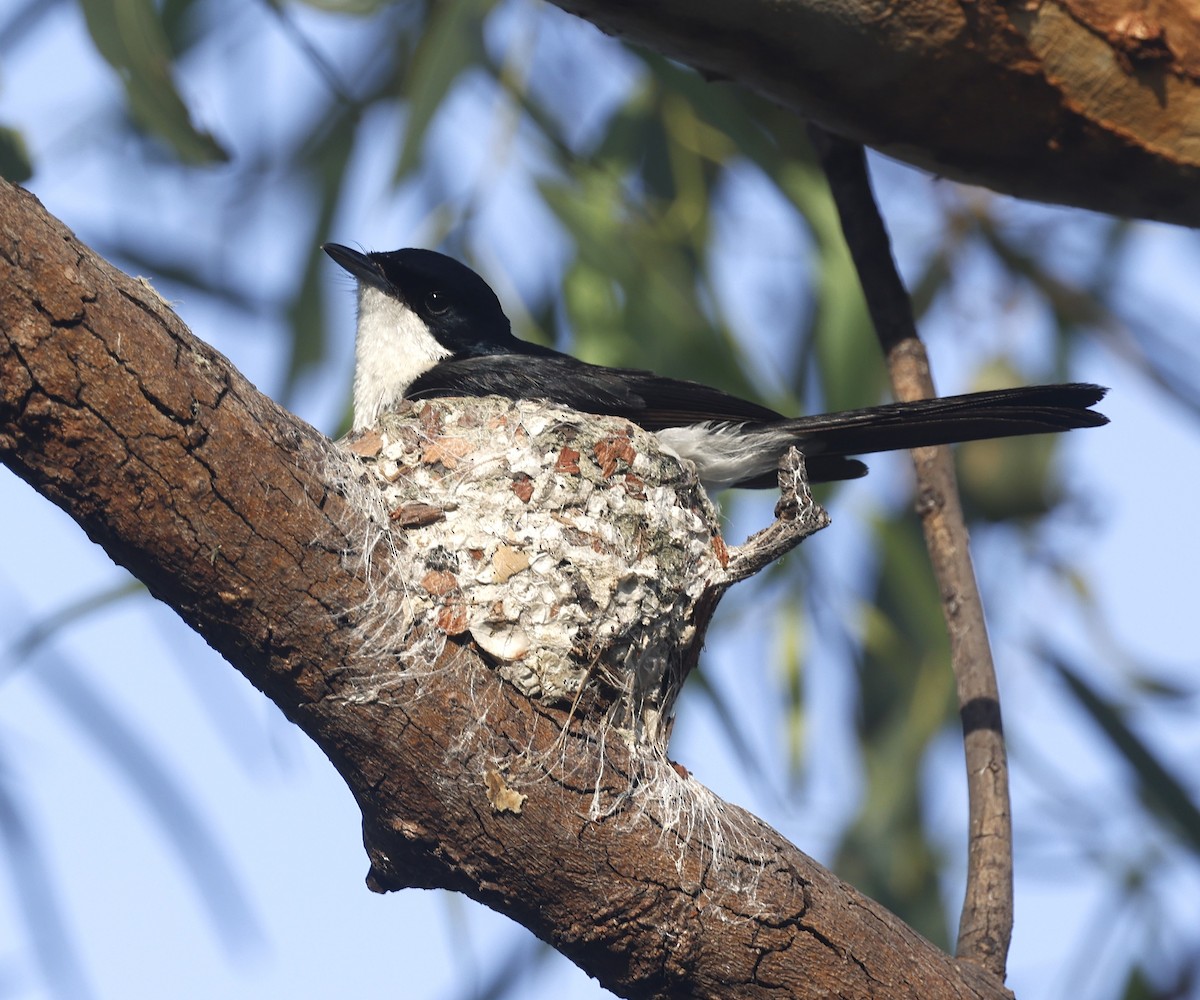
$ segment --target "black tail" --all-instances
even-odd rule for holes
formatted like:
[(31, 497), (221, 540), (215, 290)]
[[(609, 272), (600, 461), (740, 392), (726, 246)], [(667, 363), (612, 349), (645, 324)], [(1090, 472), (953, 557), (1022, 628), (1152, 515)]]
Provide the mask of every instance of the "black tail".
[(808, 474), (813, 483), (862, 476), (866, 467), (846, 456), (1002, 437), (1059, 432), (1076, 428), (1102, 426), (1109, 420), (1091, 408), (1105, 396), (1106, 388), (1090, 384), (1073, 383), (1047, 386), (1021, 387), (886, 405), (788, 420), (786, 426), (805, 455)]

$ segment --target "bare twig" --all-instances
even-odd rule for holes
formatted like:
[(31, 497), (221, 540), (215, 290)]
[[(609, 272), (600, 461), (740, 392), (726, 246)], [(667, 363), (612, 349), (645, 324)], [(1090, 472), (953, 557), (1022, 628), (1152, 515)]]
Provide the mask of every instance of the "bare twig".
[[(912, 452), (918, 483), (919, 510), (948, 628), (964, 736), (970, 808), (970, 830), (967, 882), (956, 952), (1003, 979), (1012, 928), (1012, 837), (1007, 765), (996, 678), (949, 448), (921, 448)], [(863, 147), (812, 125), (809, 132), (830, 185), (898, 400), (910, 400), (935, 396), (926, 352), (915, 327), (910, 300), (892, 258), (889, 238), (873, 197)]]
[(828, 513), (814, 501), (808, 486), (803, 457), (795, 447), (789, 449), (780, 462), (779, 481), (781, 495), (775, 509), (775, 521), (749, 538), (743, 545), (729, 549), (727, 572), (729, 584), (749, 578), (783, 556), (806, 538), (830, 524)]

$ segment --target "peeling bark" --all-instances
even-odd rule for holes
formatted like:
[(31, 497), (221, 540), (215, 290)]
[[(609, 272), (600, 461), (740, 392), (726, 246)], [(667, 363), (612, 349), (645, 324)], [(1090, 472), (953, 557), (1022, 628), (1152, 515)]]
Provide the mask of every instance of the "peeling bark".
[[(90, 253), (28, 194), (0, 182), (0, 460), (74, 518), (116, 561), (129, 568), (319, 744), (351, 789), (363, 812), (371, 887), (382, 892), (412, 886), (454, 888), (518, 920), (622, 997), (1004, 997), (1003, 986), (971, 964), (957, 962), (813, 862), (760, 821), (716, 797), (664, 760), (621, 739), (603, 739), (595, 716), (525, 697), (462, 635), (450, 635), (421, 677), (400, 670), (364, 698), (364, 681), (379, 681), (379, 662), (361, 656), (356, 612), (369, 595), (365, 577), (350, 570), (344, 552), (356, 544), (344, 528), (358, 516), (324, 474), (335, 445), (258, 393), (216, 352), (194, 338), (148, 285), (120, 274)], [(400, 517), (437, 527), (431, 513), (402, 504)]]

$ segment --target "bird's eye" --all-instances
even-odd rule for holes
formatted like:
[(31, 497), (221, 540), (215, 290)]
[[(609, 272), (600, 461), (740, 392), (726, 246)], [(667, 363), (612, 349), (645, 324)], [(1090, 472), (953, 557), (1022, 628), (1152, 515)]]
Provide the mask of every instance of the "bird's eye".
[(443, 292), (439, 290), (433, 290), (428, 293), (425, 300), (425, 304), (427, 309), (431, 314), (440, 315), (448, 311), (450, 307), (449, 297)]

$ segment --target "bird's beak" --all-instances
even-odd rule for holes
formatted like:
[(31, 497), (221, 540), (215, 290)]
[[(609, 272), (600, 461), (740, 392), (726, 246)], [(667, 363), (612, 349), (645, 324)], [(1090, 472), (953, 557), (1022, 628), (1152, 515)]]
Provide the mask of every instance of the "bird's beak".
[(360, 281), (375, 287), (385, 292), (394, 293), (393, 287), (384, 275), (381, 267), (367, 255), (343, 245), (332, 243), (324, 243), (321, 248), (339, 265)]

